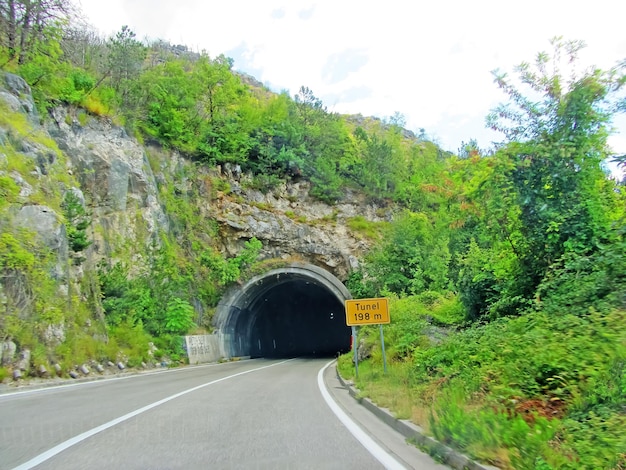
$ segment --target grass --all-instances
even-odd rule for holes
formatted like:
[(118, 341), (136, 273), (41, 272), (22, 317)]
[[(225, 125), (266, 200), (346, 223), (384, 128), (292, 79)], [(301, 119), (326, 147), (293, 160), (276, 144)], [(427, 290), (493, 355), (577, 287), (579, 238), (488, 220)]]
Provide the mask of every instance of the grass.
[(333, 210), (330, 214), (325, 215), (320, 219), (318, 219), (322, 222), (327, 223), (336, 223), (338, 216), (339, 212), (337, 210)]
[(284, 212), (284, 215), (290, 219), (300, 223), (304, 224), (308, 222), (308, 219), (303, 215), (298, 215), (293, 212), (293, 211), (289, 210)]
[(357, 216), (347, 219), (347, 225), (353, 232), (371, 240), (380, 240), (382, 236), (382, 231), (384, 227), (388, 225), (386, 222), (378, 222), (370, 221), (361, 216)]
[(250, 205), (264, 211), (272, 212), (273, 211), (273, 207), (270, 203), (264, 202), (257, 202), (254, 201), (250, 202)]
[[(93, 115), (100, 116), (105, 116), (110, 115), (111, 111), (110, 107), (104, 104), (99, 100), (91, 95), (88, 95), (82, 100), (81, 104), (87, 111)], [(81, 125), (85, 125), (81, 119)]]
[[(362, 393), (380, 406), (387, 407), (399, 418), (408, 418), (444, 443), (485, 462), (507, 469), (624, 469), (626, 464), (623, 451), (626, 447), (626, 311), (590, 312), (583, 316), (568, 314), (548, 315), (540, 311), (479, 326), (450, 330), (444, 338), (435, 341), (428, 334), (429, 324), (424, 306), (424, 298), (395, 299), (390, 305), (392, 324), (385, 326), (388, 373), (383, 373), (382, 356), (377, 328), (361, 328), (361, 343), (372, 348), (370, 357), (359, 364), (359, 376), (355, 383)], [(352, 357), (349, 353), (338, 360), (339, 371), (345, 378), (355, 378)], [(441, 306), (440, 299), (432, 303), (434, 311)]]

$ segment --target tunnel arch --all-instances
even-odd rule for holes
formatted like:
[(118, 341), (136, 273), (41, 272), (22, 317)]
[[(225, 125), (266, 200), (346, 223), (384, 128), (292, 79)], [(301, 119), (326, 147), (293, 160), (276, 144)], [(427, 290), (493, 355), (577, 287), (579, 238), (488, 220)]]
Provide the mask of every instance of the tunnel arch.
[(349, 351), (351, 329), (345, 324), (344, 301), (353, 298), (346, 287), (331, 273), (314, 265), (303, 263), (292, 263), (285, 267), (274, 269), (254, 277), (241, 286), (230, 289), (218, 304), (214, 322), (221, 340), (223, 357), (291, 357), (309, 355), (330, 355)]

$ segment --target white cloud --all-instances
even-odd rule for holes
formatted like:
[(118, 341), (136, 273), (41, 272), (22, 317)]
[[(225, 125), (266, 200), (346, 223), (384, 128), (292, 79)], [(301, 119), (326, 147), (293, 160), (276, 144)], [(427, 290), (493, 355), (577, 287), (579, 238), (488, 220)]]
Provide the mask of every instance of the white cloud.
[[(235, 67), (249, 72), (262, 82), (270, 83), (279, 91), (286, 88), (294, 95), (301, 85), (308, 86), (333, 111), (389, 116), (398, 111), (405, 115), (409, 129), (425, 128), (428, 133), (440, 136), (440, 144), (455, 151), (463, 141), (478, 137), (480, 145), (487, 146), (493, 138), (484, 128), (483, 121), (487, 111), (505, 98), (493, 84), (490, 71), (496, 68), (508, 71), (522, 61), (532, 61), (538, 51), (549, 50), (549, 39), (554, 36), (585, 40), (589, 47), (580, 55), (585, 63), (607, 68), (626, 57), (626, 38), (619, 40), (623, 17), (614, 0), (597, 0), (583, 9), (568, 0), (527, 0), (522, 3), (497, 0), (441, 0), (437, 2), (407, 2), (403, 0), (311, 0), (302, 2), (243, 0), (228, 2), (209, 2), (198, 0), (108, 0), (82, 0), (84, 10), (94, 25), (108, 35), (127, 23), (140, 37), (160, 38), (198, 50), (205, 50), (213, 56), (229, 51), (237, 51)], [(333, 58), (340, 58), (346, 50), (357, 51), (358, 59), (337, 62), (335, 71), (325, 68)], [(626, 137), (616, 136), (612, 141), (615, 147), (626, 153)], [(626, 125), (622, 125), (621, 135), (626, 136)]]

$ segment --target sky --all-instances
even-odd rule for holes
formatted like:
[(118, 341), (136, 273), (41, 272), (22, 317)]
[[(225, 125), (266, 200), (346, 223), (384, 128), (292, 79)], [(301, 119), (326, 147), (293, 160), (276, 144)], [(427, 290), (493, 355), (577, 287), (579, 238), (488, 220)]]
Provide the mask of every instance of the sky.
[[(513, 67), (524, 61), (532, 62), (539, 51), (551, 52), (550, 39), (556, 36), (583, 41), (588, 45), (580, 54), (581, 64), (608, 69), (626, 58), (626, 35), (623, 31), (624, 9), (617, 0), (527, 0), (523, 1), (485, 0), (259, 0), (77, 0), (89, 23), (107, 37), (127, 25), (142, 39), (161, 39), (199, 51), (205, 51), (212, 57), (223, 54), (234, 59), (234, 69), (251, 75), (275, 92), (288, 91), (292, 97), (305, 85), (333, 112), (388, 118), (397, 112), (404, 116), (406, 128), (418, 133), (421, 128), (444, 149), (456, 152), (463, 143), (475, 138), (481, 148), (489, 148), (492, 142), (504, 140), (502, 135), (486, 129), (485, 118), (489, 111), (508, 98), (493, 83), (492, 70), (499, 69), (514, 76)], [(626, 116), (615, 120), (616, 132), (608, 141), (616, 154), (626, 154)]]

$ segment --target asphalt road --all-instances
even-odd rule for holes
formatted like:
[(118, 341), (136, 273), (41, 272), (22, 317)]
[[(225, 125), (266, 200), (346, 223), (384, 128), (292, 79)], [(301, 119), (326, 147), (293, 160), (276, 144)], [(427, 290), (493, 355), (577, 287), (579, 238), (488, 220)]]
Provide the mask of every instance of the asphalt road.
[[(0, 395), (0, 469), (26, 468), (51, 469), (336, 469), (416, 468), (430, 470), (445, 468), (406, 443), (404, 439), (358, 405), (337, 382), (333, 367), (319, 373), (328, 360), (295, 359), (287, 361), (256, 360), (183, 368), (157, 373)], [(354, 419), (359, 425), (350, 424)]]

